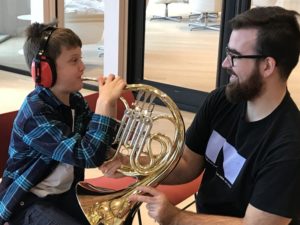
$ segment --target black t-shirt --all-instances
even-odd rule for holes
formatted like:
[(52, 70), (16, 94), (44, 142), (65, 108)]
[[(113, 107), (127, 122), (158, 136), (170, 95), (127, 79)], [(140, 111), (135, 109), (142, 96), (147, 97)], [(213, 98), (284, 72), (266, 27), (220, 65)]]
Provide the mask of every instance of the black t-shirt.
[(261, 210), (290, 218), (300, 218), (300, 114), (297, 107), (287, 92), (282, 102), (272, 113), (262, 120), (251, 122), (245, 121), (246, 103), (232, 104), (226, 100), (224, 87), (212, 92), (198, 112), (187, 132), (186, 139), (186, 145), (195, 152), (205, 156), (205, 171), (197, 198), (197, 208), (199, 212), (240, 217), (244, 216), (248, 203)]

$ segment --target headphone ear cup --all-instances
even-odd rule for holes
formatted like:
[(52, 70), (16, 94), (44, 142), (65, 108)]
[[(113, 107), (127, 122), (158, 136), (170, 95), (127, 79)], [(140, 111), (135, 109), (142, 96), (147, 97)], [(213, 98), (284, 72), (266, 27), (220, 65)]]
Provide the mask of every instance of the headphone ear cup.
[(41, 80), (41, 74), (40, 65), (40, 61), (37, 57), (33, 59), (31, 66), (31, 75), (33, 79), (33, 81), (37, 84), (35, 85), (39, 85)]
[(49, 88), (53, 86), (55, 84), (56, 80), (56, 72), (55, 65), (52, 60), (48, 58), (45, 56), (35, 57), (32, 63), (31, 70), (31, 72), (33, 79), (37, 85), (40, 85), (44, 87)]

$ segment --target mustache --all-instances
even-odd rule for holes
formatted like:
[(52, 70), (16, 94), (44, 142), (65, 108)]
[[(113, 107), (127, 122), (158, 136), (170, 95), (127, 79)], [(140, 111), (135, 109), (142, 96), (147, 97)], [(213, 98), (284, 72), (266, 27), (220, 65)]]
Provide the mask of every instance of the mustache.
[(233, 75), (231, 74), (236, 75), (236, 73), (230, 68), (226, 68), (226, 73), (229, 75)]

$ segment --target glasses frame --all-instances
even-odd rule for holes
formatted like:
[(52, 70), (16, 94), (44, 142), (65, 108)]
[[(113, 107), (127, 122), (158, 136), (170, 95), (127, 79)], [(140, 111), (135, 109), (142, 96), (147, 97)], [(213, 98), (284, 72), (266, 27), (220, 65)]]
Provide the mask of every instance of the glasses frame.
[(232, 53), (230, 49), (227, 46), (225, 50), (226, 52), (226, 57), (230, 60), (231, 64), (231, 67), (234, 67), (234, 59), (241, 59), (245, 58), (250, 59), (258, 59), (265, 58), (268, 56), (262, 55), (239, 55)]

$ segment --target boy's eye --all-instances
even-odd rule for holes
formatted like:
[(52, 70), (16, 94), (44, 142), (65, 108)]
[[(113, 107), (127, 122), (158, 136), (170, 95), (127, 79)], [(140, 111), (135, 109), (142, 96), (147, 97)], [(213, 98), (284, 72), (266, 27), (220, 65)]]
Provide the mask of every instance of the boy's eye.
[(79, 58), (72, 58), (71, 61), (73, 63), (77, 63), (79, 60)]

